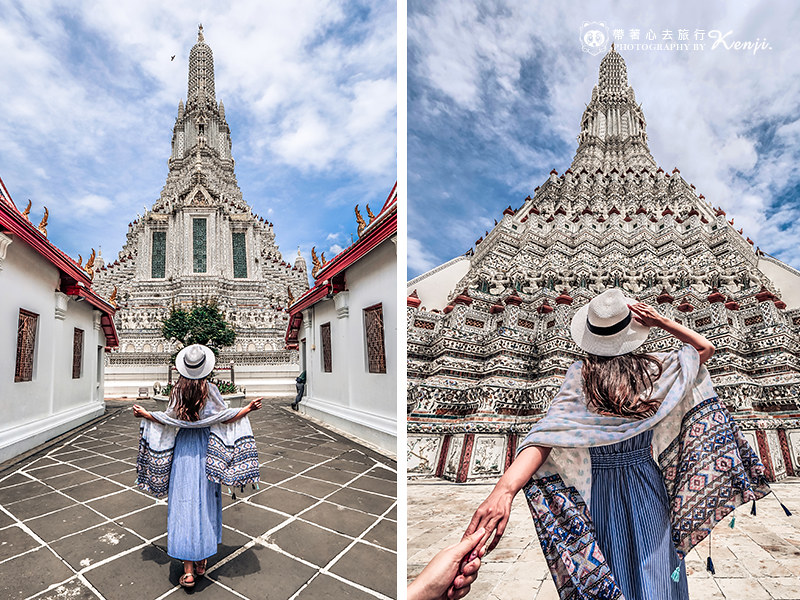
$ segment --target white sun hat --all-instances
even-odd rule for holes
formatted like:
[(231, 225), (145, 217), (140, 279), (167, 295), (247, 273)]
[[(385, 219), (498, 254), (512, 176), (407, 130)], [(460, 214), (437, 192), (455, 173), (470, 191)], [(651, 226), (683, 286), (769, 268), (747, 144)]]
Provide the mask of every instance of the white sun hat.
[(577, 311), (571, 322), (571, 336), (579, 347), (588, 353), (600, 356), (616, 356), (629, 353), (642, 345), (648, 336), (650, 328), (639, 323), (628, 306), (638, 301), (626, 296), (618, 288), (612, 288), (601, 293)]
[(186, 347), (180, 351), (176, 357), (176, 368), (181, 375), (189, 379), (202, 379), (209, 375), (213, 369), (215, 364), (215, 356), (212, 350), (205, 346), (199, 344), (195, 344)]

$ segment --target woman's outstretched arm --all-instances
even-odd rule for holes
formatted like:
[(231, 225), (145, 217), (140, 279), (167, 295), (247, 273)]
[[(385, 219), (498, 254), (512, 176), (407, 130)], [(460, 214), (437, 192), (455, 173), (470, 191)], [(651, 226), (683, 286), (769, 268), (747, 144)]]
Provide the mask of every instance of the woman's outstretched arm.
[(262, 407), (262, 398), (259, 397), (253, 400), (245, 407), (240, 410), (234, 417), (222, 422), (226, 424), (231, 423), (240, 419), (249, 413), (253, 411), (258, 410)]
[(700, 364), (702, 364), (712, 357), (716, 348), (710, 341), (700, 334), (683, 326), (676, 322), (661, 315), (653, 308), (647, 304), (639, 303), (628, 306), (635, 315), (636, 320), (646, 326), (650, 327), (657, 326), (671, 334), (679, 340), (690, 345), (697, 349), (700, 357)]
[(479, 507), (475, 513), (465, 533), (465, 537), (470, 535), (479, 529), (484, 528), (486, 532), (478, 548), (483, 547), (494, 533), (487, 552), (495, 548), (504, 533), (510, 515), (512, 502), (517, 493), (527, 483), (548, 457), (551, 449), (547, 447), (534, 445), (523, 449), (500, 479), (489, 496)]

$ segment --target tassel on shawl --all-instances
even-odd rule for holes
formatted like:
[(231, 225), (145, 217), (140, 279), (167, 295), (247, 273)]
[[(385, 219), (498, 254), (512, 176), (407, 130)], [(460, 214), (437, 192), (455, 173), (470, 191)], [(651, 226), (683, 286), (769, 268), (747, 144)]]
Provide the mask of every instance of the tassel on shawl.
[(680, 563), (671, 574), (671, 578), (674, 582), (678, 582), (680, 578), (680, 565), (681, 567)]
[(756, 501), (754, 498), (750, 513), (751, 515), (756, 516), (757, 513), (756, 508)]
[(735, 520), (735, 516), (733, 516), (730, 522), (729, 526), (730, 528), (734, 528)]
[(711, 572), (712, 575), (715, 575), (715, 570), (713, 562), (711, 556), (711, 546), (712, 544), (711, 533), (710, 531), (708, 537), (709, 541), (709, 545), (707, 561), (707, 571)]
[(786, 516), (792, 516), (792, 512), (782, 503), (775, 493), (774, 490), (771, 490), (776, 499), (779, 503), (784, 512), (785, 512)]

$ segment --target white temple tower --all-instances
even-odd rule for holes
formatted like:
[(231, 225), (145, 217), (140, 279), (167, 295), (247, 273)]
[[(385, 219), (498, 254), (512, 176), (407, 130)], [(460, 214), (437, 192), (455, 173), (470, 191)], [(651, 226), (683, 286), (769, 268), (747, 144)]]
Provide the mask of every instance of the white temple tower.
[(254, 214), (243, 198), (235, 177), (230, 131), (222, 102), (216, 102), (212, 50), (205, 42), (201, 25), (197, 42), (190, 51), (187, 101), (179, 103), (172, 139), (168, 178), (158, 200), (140, 217), (129, 224), (126, 242), (115, 261), (98, 270), (94, 286), (108, 297), (116, 286), (119, 308), (115, 321), (120, 335), (120, 351), (110, 354), (105, 386), (109, 396), (136, 395), (139, 388), (166, 382), (168, 360), (174, 349), (162, 339), (160, 329), (172, 306), (187, 308), (198, 301), (215, 300), (238, 334), (234, 348), (223, 352), (217, 364), (223, 368), (235, 363), (236, 383), (253, 393), (272, 395), (291, 395), (298, 370), (298, 352), (284, 350), (283, 337), (286, 328), (289, 293), (296, 297), (309, 289), (305, 262), (301, 257), (293, 265), (284, 261), (276, 244), (273, 224)]
[[(420, 477), (436, 476), (461, 481), (498, 477), (511, 462), (518, 438), (546, 411), (569, 365), (582, 354), (570, 337), (569, 324), (576, 309), (604, 290), (615, 286), (711, 339), (718, 350), (708, 364), (719, 397), (724, 400), (774, 480), (800, 473), (800, 272), (758, 250), (721, 208), (715, 208), (673, 169), (670, 174), (658, 167), (648, 148), (644, 115), (628, 83), (625, 62), (613, 47), (600, 64), (598, 84), (582, 117), (575, 159), (562, 176), (556, 171), (516, 209), (506, 208), (495, 227), (477, 240), (470, 252), (408, 282), (408, 474)], [(659, 351), (678, 343), (655, 329), (642, 350)], [(442, 287), (450, 291), (443, 302)]]

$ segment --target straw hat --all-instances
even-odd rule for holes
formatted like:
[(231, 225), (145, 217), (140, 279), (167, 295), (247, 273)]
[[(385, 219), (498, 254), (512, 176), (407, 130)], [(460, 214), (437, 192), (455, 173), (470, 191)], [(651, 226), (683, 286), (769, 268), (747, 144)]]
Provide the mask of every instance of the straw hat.
[(648, 336), (650, 328), (643, 325), (637, 321), (627, 305), (638, 302), (634, 299), (626, 296), (618, 289), (612, 288), (598, 295), (576, 312), (571, 323), (571, 336), (579, 347), (588, 353), (601, 356), (616, 356), (629, 353), (642, 345)]
[(189, 379), (202, 379), (208, 376), (214, 368), (215, 362), (215, 356), (212, 350), (205, 346), (198, 344), (193, 344), (181, 350), (176, 357), (176, 368), (181, 375)]

